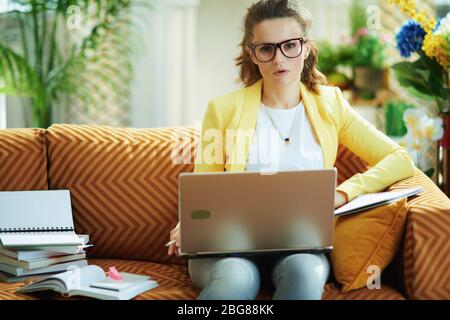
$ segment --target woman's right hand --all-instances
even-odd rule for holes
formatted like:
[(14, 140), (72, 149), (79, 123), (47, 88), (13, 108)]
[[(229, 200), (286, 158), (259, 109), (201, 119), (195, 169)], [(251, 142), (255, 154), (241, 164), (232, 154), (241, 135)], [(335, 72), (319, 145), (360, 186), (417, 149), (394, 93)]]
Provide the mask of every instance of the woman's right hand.
[(176, 255), (179, 256), (180, 236), (180, 224), (178, 221), (178, 223), (174, 229), (170, 231), (170, 240), (175, 240), (176, 242), (170, 245), (168, 251), (168, 255), (172, 255), (175, 252)]

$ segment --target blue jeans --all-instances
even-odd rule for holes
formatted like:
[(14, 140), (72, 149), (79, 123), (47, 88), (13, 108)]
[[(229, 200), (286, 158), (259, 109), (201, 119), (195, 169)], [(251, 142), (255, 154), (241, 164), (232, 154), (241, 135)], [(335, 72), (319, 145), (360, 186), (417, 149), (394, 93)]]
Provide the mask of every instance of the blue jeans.
[(194, 286), (203, 289), (197, 299), (202, 300), (254, 300), (258, 294), (261, 283), (260, 272), (264, 276), (271, 275), (271, 280), (275, 290), (273, 300), (320, 300), (327, 280), (330, 273), (330, 265), (327, 258), (324, 254), (313, 254), (301, 253), (288, 255), (274, 255), (243, 258), (239, 257), (190, 259), (188, 263), (189, 274)]

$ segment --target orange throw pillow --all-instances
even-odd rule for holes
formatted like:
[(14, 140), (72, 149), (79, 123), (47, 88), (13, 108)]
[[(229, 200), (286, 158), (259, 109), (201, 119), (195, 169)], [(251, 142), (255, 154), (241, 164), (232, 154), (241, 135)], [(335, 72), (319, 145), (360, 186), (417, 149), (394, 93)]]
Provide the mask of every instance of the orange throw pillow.
[(407, 214), (407, 199), (403, 198), (393, 203), (378, 207), (364, 212), (336, 218), (335, 223), (333, 244), (334, 248), (331, 254), (331, 262), (336, 280), (342, 285), (342, 292), (346, 292), (364, 287), (366, 287), (368, 278), (374, 274), (368, 266), (374, 265), (380, 267), (380, 272), (384, 270), (393, 259), (399, 247), (402, 237)]

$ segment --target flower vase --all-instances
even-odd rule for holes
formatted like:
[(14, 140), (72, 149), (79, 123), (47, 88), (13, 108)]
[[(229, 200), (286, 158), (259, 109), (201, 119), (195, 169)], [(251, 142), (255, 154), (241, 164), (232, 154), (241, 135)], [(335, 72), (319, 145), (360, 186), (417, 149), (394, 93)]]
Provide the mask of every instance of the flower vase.
[(441, 113), (441, 117), (443, 121), (443, 126), (444, 132), (443, 136), (441, 140), (437, 142), (437, 148), (436, 171), (436, 182), (440, 189), (450, 198), (450, 112), (445, 113)]

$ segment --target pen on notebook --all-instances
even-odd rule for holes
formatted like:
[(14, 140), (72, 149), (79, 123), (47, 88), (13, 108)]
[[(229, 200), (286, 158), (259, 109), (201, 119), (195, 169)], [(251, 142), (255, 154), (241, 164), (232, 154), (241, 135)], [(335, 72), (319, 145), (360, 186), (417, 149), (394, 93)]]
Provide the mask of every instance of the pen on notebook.
[(177, 242), (175, 241), (177, 240), (172, 240), (167, 243), (164, 245), (167, 247)]

